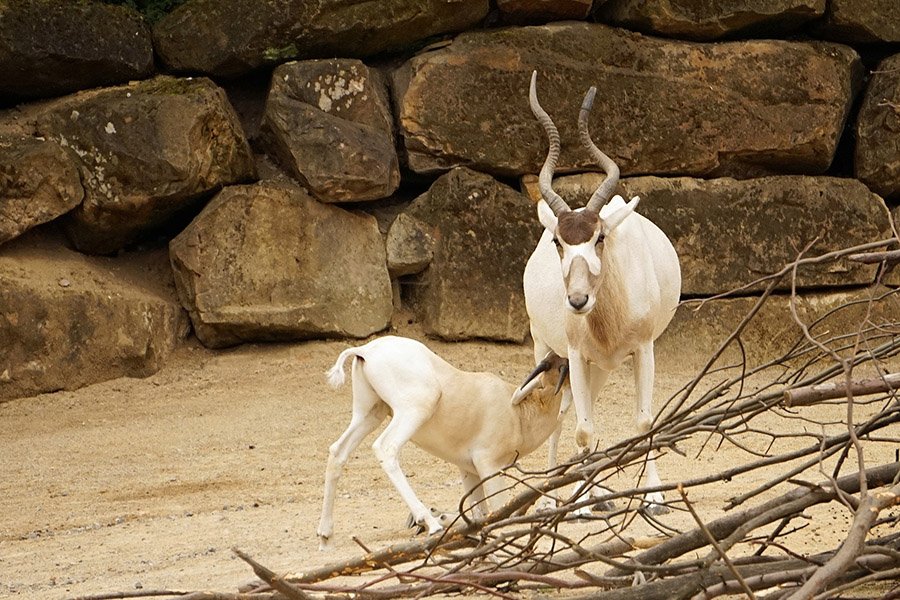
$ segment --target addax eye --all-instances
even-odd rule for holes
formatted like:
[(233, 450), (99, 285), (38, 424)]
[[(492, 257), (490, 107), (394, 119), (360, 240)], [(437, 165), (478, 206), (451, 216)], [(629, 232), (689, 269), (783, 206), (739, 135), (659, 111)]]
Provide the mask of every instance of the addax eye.
[(557, 249), (561, 248), (561, 244), (558, 238), (556, 237), (552, 238), (553, 245), (555, 245)]
[(595, 245), (598, 246), (604, 243), (605, 239), (605, 235), (603, 233), (599, 234), (597, 239)]

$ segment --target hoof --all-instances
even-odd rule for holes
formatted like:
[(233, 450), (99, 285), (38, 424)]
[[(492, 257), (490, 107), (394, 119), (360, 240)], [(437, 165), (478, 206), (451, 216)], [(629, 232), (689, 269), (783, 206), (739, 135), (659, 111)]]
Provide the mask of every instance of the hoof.
[(444, 530), (444, 524), (445, 519), (450, 519), (449, 515), (440, 512), (433, 508), (430, 509), (431, 524), (427, 518), (416, 520), (412, 513), (409, 514), (406, 521), (406, 527), (414, 530), (412, 535), (417, 536), (427, 532), (428, 536)]
[(414, 537), (419, 536), (424, 534), (431, 535), (435, 534), (440, 533), (444, 531), (444, 527), (439, 525), (435, 528), (430, 528), (424, 523), (416, 523), (412, 528)]
[(553, 498), (545, 496), (543, 497), (535, 503), (535, 512), (540, 513), (547, 513), (552, 511), (556, 509), (557, 505), (556, 500)]
[(586, 519), (592, 517), (592, 507), (582, 507), (572, 512), (573, 517), (577, 519)]
[(326, 536), (321, 536), (320, 534), (319, 539), (319, 551), (327, 551), (331, 549), (331, 541), (330, 537)]
[(647, 514), (653, 516), (657, 516), (669, 513), (672, 510), (664, 504), (664, 497), (660, 492), (646, 495), (642, 509)]
[(599, 500), (590, 507), (593, 512), (611, 512), (616, 510), (616, 505), (614, 501), (608, 500)]
[(458, 517), (459, 516), (449, 513), (439, 513), (434, 516), (436, 516), (440, 525), (442, 529), (447, 529), (451, 527)]
[(671, 509), (664, 504), (651, 503), (643, 505), (642, 509), (643, 512), (651, 516), (659, 516), (670, 513)]

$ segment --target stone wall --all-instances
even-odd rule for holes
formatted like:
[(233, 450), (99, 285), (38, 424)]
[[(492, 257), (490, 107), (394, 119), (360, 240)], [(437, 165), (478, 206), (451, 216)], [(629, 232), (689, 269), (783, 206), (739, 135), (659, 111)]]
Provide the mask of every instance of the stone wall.
[[(724, 293), (779, 269), (803, 248), (814, 254), (890, 237), (889, 210), (900, 204), (900, 5), (894, 0), (810, 0), (638, 2), (627, 0), (387, 0), (380, 2), (276, 0), (190, 0), (153, 25), (128, 8), (93, 2), (11, 0), (0, 5), (0, 400), (154, 372), (192, 331), (207, 346), (331, 337), (362, 338), (387, 330), (398, 314), (420, 321), (427, 333), (449, 339), (525, 340), (528, 327), (521, 290), (521, 270), (540, 233), (530, 181), (543, 159), (547, 144), (526, 103), (529, 76), (536, 69), (543, 104), (560, 127), (563, 145), (556, 187), (569, 202), (578, 204), (603, 180), (577, 142), (575, 120), (581, 97), (591, 84), (599, 88), (590, 124), (595, 141), (619, 164), (623, 174), (619, 192), (643, 197), (639, 210), (669, 234), (681, 256), (685, 298)], [(795, 281), (809, 306), (828, 307), (874, 283), (876, 268), (847, 263), (827, 269), (807, 269)], [(708, 346), (749, 303), (745, 298), (698, 313), (681, 311), (663, 345), (688, 339)]]

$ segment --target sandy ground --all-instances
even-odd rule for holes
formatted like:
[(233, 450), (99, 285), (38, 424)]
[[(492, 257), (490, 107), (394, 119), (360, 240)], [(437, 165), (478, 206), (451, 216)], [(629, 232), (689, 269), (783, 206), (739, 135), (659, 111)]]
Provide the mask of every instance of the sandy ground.
[[(297, 571), (360, 553), (351, 534), (375, 547), (410, 537), (403, 525), (407, 511), (372, 456), (369, 438), (348, 464), (337, 501), (334, 549), (320, 554), (315, 535), (327, 447), (343, 430), (349, 416), (349, 387), (336, 391), (326, 386), (323, 374), (347, 342), (315, 342), (290, 345), (250, 346), (215, 353), (193, 344), (180, 350), (162, 371), (146, 379), (120, 379), (77, 390), (0, 404), (0, 597), (55, 599), (106, 592), (163, 589), (232, 591), (254, 578), (249, 568), (229, 551), (237, 546), (276, 571)], [(462, 369), (495, 371), (513, 382), (528, 372), (532, 354), (528, 346), (477, 343), (447, 344), (428, 341), (435, 350)], [(448, 510), (458, 501), (459, 477), (456, 470), (410, 446), (404, 453), (404, 465), (411, 482), (425, 503)], [(626, 366), (611, 377), (602, 409), (597, 410), (598, 435), (622, 438), (632, 432), (631, 368)], [(735, 463), (738, 451), (726, 449), (696, 457), (665, 456), (659, 465), (664, 479), (693, 476)], [(834, 510), (822, 517), (813, 517), (794, 548), (809, 550), (832, 548), (847, 530), (847, 511)], [(682, 356), (658, 358), (657, 398), (667, 397), (689, 379), (697, 365)], [(719, 514), (725, 499), (764, 475), (693, 493), (692, 499), (709, 515)], [(573, 452), (570, 416), (561, 455)], [(891, 449), (885, 448), (868, 457), (873, 463), (894, 457)], [(542, 467), (546, 456), (542, 449), (525, 463)], [(667, 516), (675, 526), (688, 526), (683, 514)]]

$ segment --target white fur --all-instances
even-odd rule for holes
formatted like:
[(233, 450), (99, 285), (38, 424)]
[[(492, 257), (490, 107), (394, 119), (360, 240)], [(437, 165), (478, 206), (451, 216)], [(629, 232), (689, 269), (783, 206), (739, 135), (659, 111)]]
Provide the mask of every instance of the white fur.
[(442, 359), (420, 342), (403, 337), (387, 336), (342, 352), (327, 374), (328, 381), (335, 386), (343, 383), (345, 362), (352, 357), (352, 414), (349, 426), (336, 442), (330, 446), (326, 470), (323, 506), (318, 532), (321, 547), (325, 548), (333, 532), (333, 509), (337, 483), (343, 465), (366, 436), (377, 428), (390, 413), (394, 416), (372, 446), (386, 473), (412, 512), (413, 519), (433, 533), (443, 529), (439, 519), (417, 498), (400, 467), (398, 456), (403, 445), (411, 440), (426, 451), (457, 466), (462, 473), (464, 488), (475, 502), (486, 501), (475, 508), (483, 513), (486, 502), (501, 490), (496, 477), (479, 486), (479, 482), (539, 447), (555, 429), (558, 418), (561, 394), (555, 392), (559, 371), (545, 373), (526, 388), (527, 398), (511, 384), (492, 374), (461, 371)]
[[(652, 424), (652, 392), (654, 381), (654, 341), (667, 326), (674, 315), (681, 289), (681, 275), (678, 257), (669, 239), (655, 224), (634, 211), (638, 197), (626, 204), (620, 196), (615, 196), (599, 212), (605, 239), (600, 259), (603, 283), (599, 289), (590, 289), (585, 277), (573, 282), (568, 272), (569, 286), (567, 290), (561, 263), (575, 265), (583, 248), (562, 245), (562, 260), (553, 243), (557, 218), (543, 200), (538, 203), (538, 216), (545, 229), (537, 246), (527, 263), (523, 278), (525, 297), (536, 358), (542, 357), (550, 350), (569, 359), (571, 394), (564, 397), (560, 417), (560, 426), (550, 438), (550, 465), (555, 466), (562, 418), (573, 401), (577, 415), (576, 442), (582, 449), (594, 446), (593, 403), (609, 373), (633, 355), (637, 404), (636, 419), (638, 432), (646, 432)], [(604, 343), (598, 342), (587, 326), (588, 316), (593, 311), (606, 311), (618, 325), (618, 333)], [(656, 486), (661, 483), (652, 455), (647, 461), (647, 485)], [(580, 313), (569, 302), (577, 286), (577, 292), (590, 295)], [(655, 494), (647, 498), (653, 505), (662, 501), (662, 494)]]

